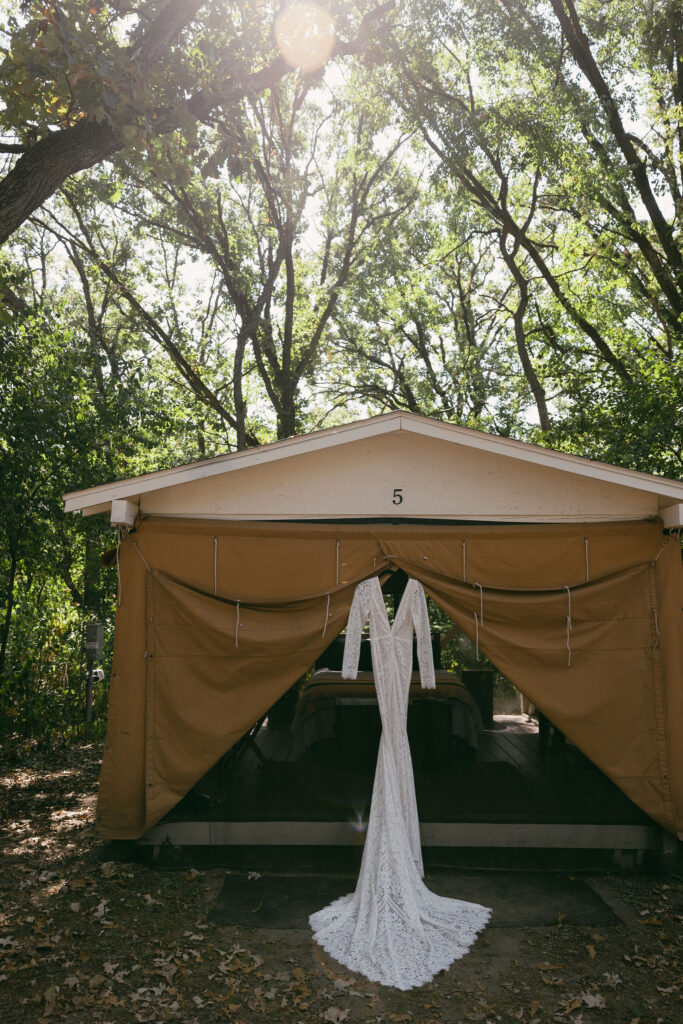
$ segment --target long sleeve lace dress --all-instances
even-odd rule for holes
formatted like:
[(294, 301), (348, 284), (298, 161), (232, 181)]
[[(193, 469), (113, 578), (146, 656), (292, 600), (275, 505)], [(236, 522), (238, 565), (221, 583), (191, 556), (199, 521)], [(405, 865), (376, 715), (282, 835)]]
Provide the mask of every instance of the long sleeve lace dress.
[(383, 728), (378, 755), (366, 841), (356, 890), (309, 917), (316, 941), (340, 963), (374, 981), (403, 990), (421, 986), (466, 954), (491, 912), (482, 906), (438, 896), (424, 885), (414, 778), (407, 732), (407, 711), (412, 662), (412, 637), (415, 630), (422, 688), (435, 688), (435, 683), (428, 614), (424, 592), (417, 580), (409, 580), (392, 627), (389, 623), (379, 581), (376, 577), (358, 584), (349, 616), (342, 674), (346, 678), (356, 678), (363, 626), (369, 617), (374, 679)]

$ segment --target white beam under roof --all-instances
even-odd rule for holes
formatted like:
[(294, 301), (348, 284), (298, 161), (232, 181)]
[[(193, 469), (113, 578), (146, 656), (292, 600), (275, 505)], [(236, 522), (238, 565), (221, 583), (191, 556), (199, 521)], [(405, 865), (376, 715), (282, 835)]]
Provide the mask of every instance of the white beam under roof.
[(683, 502), (664, 507), (660, 512), (660, 516), (664, 527), (668, 529), (683, 529)]
[[(114, 500), (135, 500), (148, 493), (290, 458), (402, 431), (495, 455), (585, 478), (604, 482), (657, 496), (660, 509), (683, 504), (683, 483), (595, 461), (405, 412), (393, 412), (368, 419), (288, 439), (203, 461), (98, 486), (64, 495), (65, 511), (82, 511), (85, 515), (107, 510)], [(670, 512), (669, 516), (674, 522), (678, 513)]]

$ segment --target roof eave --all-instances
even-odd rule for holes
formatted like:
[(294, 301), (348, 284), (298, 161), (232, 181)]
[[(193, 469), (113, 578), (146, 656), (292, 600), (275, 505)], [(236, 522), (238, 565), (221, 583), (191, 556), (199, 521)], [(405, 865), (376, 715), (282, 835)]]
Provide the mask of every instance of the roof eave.
[(115, 499), (131, 499), (150, 492), (241, 469), (247, 466), (255, 466), (363, 439), (403, 430), (557, 470), (655, 494), (667, 504), (683, 501), (683, 483), (586, 459), (581, 457), (427, 418), (413, 413), (395, 412), (309, 434), (300, 435), (256, 448), (221, 456), (208, 460), (64, 494), (65, 511), (101, 511), (101, 506)]

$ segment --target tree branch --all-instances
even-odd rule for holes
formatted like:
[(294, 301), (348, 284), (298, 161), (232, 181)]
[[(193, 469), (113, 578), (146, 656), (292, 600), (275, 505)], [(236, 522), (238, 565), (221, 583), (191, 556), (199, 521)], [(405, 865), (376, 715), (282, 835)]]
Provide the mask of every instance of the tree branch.
[[(114, 125), (85, 119), (70, 127), (49, 133), (23, 153), (13, 168), (0, 183), (0, 245), (72, 175), (106, 160), (125, 147), (125, 142)], [(228, 79), (221, 89), (201, 90), (188, 99), (184, 109), (198, 121), (206, 121), (215, 108), (267, 90), (295, 70), (279, 56), (264, 68), (247, 75), (236, 75)], [(144, 33), (139, 43), (131, 52), (130, 63), (137, 73), (147, 70), (164, 57), (174, 40), (193, 18), (205, 0), (171, 0)], [(338, 41), (338, 54), (360, 54), (375, 43), (376, 35), (368, 29), (384, 14), (395, 6), (394, 0), (390, 0), (364, 16), (356, 39), (348, 42)], [(153, 130), (155, 136), (177, 130), (179, 119), (177, 110), (156, 112)]]

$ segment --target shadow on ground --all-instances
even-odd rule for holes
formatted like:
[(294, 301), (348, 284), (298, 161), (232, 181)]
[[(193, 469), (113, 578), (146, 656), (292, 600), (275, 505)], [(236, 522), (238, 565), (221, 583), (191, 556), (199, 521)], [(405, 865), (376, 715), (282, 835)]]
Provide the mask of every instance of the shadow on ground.
[[(562, 921), (565, 926), (576, 925), (600, 927), (620, 923), (617, 915), (587, 883), (577, 877), (544, 873), (521, 876), (517, 874), (457, 874), (443, 871), (427, 877), (428, 888), (440, 895), (490, 907), (493, 911), (489, 927), (506, 928), (552, 926)], [(254, 872), (247, 874), (228, 874), (224, 880), (218, 899), (209, 914), (209, 921), (226, 926), (302, 929), (308, 928), (308, 915), (355, 888), (355, 880), (351, 877), (260, 875)]]

